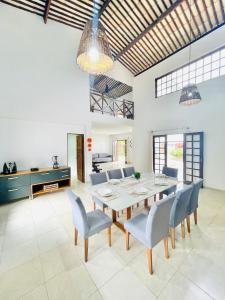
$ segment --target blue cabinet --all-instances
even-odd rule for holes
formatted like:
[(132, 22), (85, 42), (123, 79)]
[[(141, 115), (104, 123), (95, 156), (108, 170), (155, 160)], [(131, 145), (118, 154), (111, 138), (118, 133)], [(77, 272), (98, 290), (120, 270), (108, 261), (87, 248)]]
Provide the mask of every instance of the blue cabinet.
[(54, 191), (59, 190), (70, 186), (70, 168), (62, 167), (56, 170), (50, 169), (41, 170), (36, 172), (25, 171), (21, 172), (11, 175), (0, 175), (0, 204), (10, 202), (18, 199), (22, 199), (28, 197), (32, 197), (35, 195), (37, 195), (52, 191), (51, 189), (45, 190), (44, 188), (46, 185), (57, 184), (57, 188), (54, 189)]

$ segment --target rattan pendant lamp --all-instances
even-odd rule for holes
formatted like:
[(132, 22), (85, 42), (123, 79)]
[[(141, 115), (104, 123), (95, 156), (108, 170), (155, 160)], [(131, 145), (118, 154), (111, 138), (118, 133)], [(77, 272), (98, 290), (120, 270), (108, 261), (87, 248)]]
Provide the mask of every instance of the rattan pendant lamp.
[(94, 15), (93, 20), (88, 20), (85, 26), (81, 37), (80, 44), (78, 49), (77, 58), (77, 63), (82, 70), (87, 72), (91, 74), (102, 74), (111, 69), (113, 65), (113, 60), (107, 37), (104, 26), (99, 19), (99, 15)]
[[(190, 106), (189, 105), (197, 104), (202, 100), (196, 84), (189, 81), (189, 82), (187, 85), (182, 88), (179, 104)], [(190, 10), (190, 24), (189, 22), (190, 30), (190, 38), (191, 36), (191, 3), (189, 4)], [(189, 64), (190, 66), (191, 58), (191, 44), (189, 47)]]

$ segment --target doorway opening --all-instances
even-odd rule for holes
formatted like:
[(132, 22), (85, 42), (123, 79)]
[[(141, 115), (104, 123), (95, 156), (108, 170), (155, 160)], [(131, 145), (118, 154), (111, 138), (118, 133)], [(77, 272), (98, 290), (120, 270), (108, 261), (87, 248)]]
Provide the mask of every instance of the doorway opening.
[(113, 160), (118, 162), (122, 164), (127, 164), (127, 140), (125, 139), (120, 139), (118, 140), (114, 140), (113, 143)]
[(167, 135), (167, 166), (170, 167), (178, 169), (178, 179), (179, 181), (183, 181), (183, 143), (184, 137), (183, 139), (183, 134), (174, 134), (170, 135)]
[(76, 181), (77, 180), (83, 182), (85, 182), (85, 172), (84, 151), (84, 136), (85, 135), (81, 134), (68, 133), (67, 136), (67, 163), (68, 165), (71, 169), (71, 176), (72, 182)]
[(189, 133), (179, 134), (157, 135), (153, 136), (153, 169), (156, 174), (162, 173), (163, 167), (165, 166), (174, 168), (178, 169), (178, 180), (188, 183), (193, 181), (198, 178), (203, 178), (203, 160), (204, 132), (191, 132)]

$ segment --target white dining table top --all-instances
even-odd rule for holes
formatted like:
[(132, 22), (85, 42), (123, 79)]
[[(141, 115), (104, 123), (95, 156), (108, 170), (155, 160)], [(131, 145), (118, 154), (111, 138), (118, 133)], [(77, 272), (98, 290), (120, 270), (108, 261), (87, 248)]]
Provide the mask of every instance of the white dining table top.
[[(154, 174), (146, 173), (141, 175), (141, 179), (138, 180), (132, 177), (122, 178), (119, 183), (115, 185), (109, 182), (96, 185), (90, 188), (90, 192), (92, 196), (97, 198), (113, 210), (118, 211), (125, 209), (142, 201), (166, 190), (178, 184), (178, 182), (175, 178), (167, 177), (161, 181), (155, 178)], [(112, 195), (107, 197), (101, 195), (100, 192), (102, 188), (106, 188), (112, 190)], [(142, 187), (148, 190), (146, 194), (140, 194), (142, 195), (136, 193), (136, 189)]]

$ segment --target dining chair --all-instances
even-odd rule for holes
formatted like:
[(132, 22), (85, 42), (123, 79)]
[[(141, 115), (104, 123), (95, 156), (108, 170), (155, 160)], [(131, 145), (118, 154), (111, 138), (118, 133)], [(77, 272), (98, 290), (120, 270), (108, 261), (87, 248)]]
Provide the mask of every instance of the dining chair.
[(121, 169), (115, 169), (107, 171), (109, 179), (121, 179), (123, 177), (122, 174)]
[(197, 216), (198, 200), (200, 188), (202, 187), (203, 183), (203, 179), (199, 178), (194, 182), (193, 183), (193, 189), (191, 194), (190, 201), (188, 208), (188, 214), (186, 218), (187, 223), (187, 227), (189, 234), (190, 232), (190, 216), (193, 212), (194, 216), (194, 221), (196, 226), (197, 224)]
[(132, 176), (135, 172), (135, 168), (131, 166), (132, 167), (129, 167), (123, 168), (123, 171), (124, 177), (128, 177)]
[(188, 209), (190, 201), (191, 194), (193, 189), (193, 184), (186, 186), (177, 192), (175, 200), (171, 209), (170, 218), (170, 229), (172, 246), (173, 250), (175, 248), (176, 228), (180, 223), (181, 225), (181, 230), (182, 238), (186, 237), (185, 236), (185, 226), (184, 221), (187, 216)]
[[(107, 182), (108, 180), (107, 181), (107, 176), (105, 172), (101, 172), (103, 173), (93, 173), (89, 175), (90, 177), (90, 179), (92, 186)], [(104, 211), (107, 206), (107, 205), (102, 202), (102, 201), (97, 198), (93, 196), (92, 195), (92, 199), (94, 206), (94, 211), (96, 208), (96, 204), (102, 208), (103, 212), (104, 212)]]
[[(162, 171), (162, 175), (163, 174), (170, 177), (177, 179), (178, 175), (178, 169), (164, 166)], [(163, 190), (163, 194), (167, 195), (168, 197), (168, 195), (173, 193), (176, 192), (176, 186), (174, 186), (170, 188), (164, 191)]]
[(170, 215), (170, 211), (172, 206), (175, 199), (175, 195), (169, 195), (168, 197), (160, 201), (155, 202), (152, 206), (148, 214), (144, 214), (142, 213), (125, 222), (124, 227), (126, 230), (126, 249), (129, 250), (129, 238), (130, 234), (144, 245), (147, 249), (147, 253), (149, 273), (153, 275), (152, 256), (152, 248), (162, 240), (164, 240), (165, 256), (169, 259), (168, 247), (169, 225)]
[(77, 245), (78, 236), (78, 232), (84, 239), (84, 258), (86, 263), (88, 260), (88, 238), (105, 229), (108, 229), (108, 240), (110, 248), (111, 246), (111, 230), (112, 220), (104, 213), (100, 210), (95, 210), (91, 212), (86, 213), (86, 211), (80, 198), (73, 193), (71, 189), (67, 189), (67, 193), (69, 198), (72, 205), (72, 214), (73, 218), (74, 230), (75, 245)]

